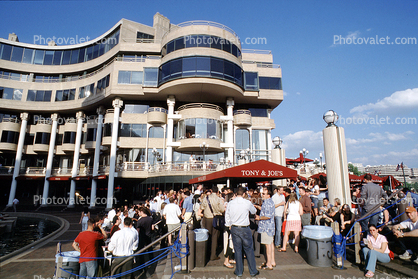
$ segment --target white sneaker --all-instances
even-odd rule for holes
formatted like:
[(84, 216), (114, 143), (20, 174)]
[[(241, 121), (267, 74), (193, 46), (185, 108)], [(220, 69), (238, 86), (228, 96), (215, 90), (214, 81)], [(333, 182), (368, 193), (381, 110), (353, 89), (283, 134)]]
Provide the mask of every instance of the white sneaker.
[(405, 260), (409, 260), (411, 257), (411, 255), (406, 251), (405, 253), (399, 256), (399, 258)]

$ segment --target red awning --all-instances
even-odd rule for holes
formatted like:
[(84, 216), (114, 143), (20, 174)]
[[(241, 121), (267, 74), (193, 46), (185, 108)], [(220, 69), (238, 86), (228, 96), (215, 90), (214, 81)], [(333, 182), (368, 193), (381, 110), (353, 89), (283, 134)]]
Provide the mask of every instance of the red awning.
[(349, 174), (350, 183), (361, 183), (363, 180), (364, 179), (360, 176), (355, 175), (353, 174)]
[(72, 178), (72, 179), (77, 181), (82, 180), (89, 180), (93, 177), (89, 176), (80, 176), (76, 177)]
[(326, 177), (328, 175), (325, 173), (318, 173), (313, 175), (309, 177), (315, 179), (320, 179), (320, 176)]
[(255, 182), (280, 179), (293, 178), (297, 178), (297, 171), (274, 163), (264, 160), (258, 160), (256, 161), (215, 172), (195, 178), (189, 180), (189, 184), (201, 183), (210, 182), (219, 183), (226, 182), (228, 178), (237, 183), (250, 182)]
[(48, 177), (47, 180), (50, 181), (66, 181), (70, 180), (71, 176), (54, 176), (52, 177)]
[(382, 178), (383, 180), (383, 185), (387, 185), (392, 187), (392, 189), (394, 189), (398, 187), (398, 186), (402, 184), (401, 183), (391, 175), (387, 176), (386, 176)]
[(99, 176), (94, 176), (93, 179), (106, 179), (107, 177), (107, 175), (97, 175)]

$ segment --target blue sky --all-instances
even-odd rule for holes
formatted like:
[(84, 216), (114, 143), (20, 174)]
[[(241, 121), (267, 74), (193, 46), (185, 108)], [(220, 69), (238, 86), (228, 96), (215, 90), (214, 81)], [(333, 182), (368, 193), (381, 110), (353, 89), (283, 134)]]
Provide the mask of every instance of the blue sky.
[[(242, 38), (265, 38), (266, 44), (243, 45), (243, 48), (272, 50), (275, 64), (280, 64), (283, 74), (284, 102), (272, 113), (276, 126), (271, 135), (283, 137), (287, 157), (296, 157), (302, 148), (309, 150), (309, 158), (319, 158), (319, 153), (323, 152), (322, 131), (326, 125), (322, 118), (323, 113), (331, 109), (337, 112), (343, 121), (336, 124), (345, 129), (348, 160), (355, 163), (372, 164), (396, 164), (403, 162), (410, 167), (417, 167), (418, 147), (418, 19), (418, 0), (390, 1), (385, 0), (373, 1), (282, 1), (127, 1), (0, 1), (1, 37), (7, 39), (8, 33), (15, 32), (21, 42), (33, 43), (35, 35), (46, 37), (87, 37), (94, 38), (104, 33), (122, 18), (128, 19), (152, 26), (153, 15), (158, 11), (175, 24), (191, 20), (209, 20), (223, 24), (233, 29)], [(411, 38), (409, 44), (396, 44), (396, 38)], [(336, 38), (345, 38), (345, 44), (334, 44)], [(371, 44), (376, 38), (385, 40), (385, 44)]]

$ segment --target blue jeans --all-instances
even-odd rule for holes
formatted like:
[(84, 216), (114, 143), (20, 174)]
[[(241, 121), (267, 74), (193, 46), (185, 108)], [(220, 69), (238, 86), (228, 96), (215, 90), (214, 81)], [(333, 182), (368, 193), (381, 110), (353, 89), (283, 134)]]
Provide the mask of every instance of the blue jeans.
[(253, 242), (252, 235), (250, 227), (244, 227), (246, 228), (231, 226), (231, 234), (234, 247), (235, 251), (235, 257), (236, 265), (235, 274), (238, 276), (242, 276), (244, 268), (243, 263), (243, 249), (246, 256), (249, 269), (250, 275), (253, 276), (257, 274), (256, 264), (253, 247)]
[(82, 276), (93, 277), (97, 276), (96, 275), (98, 264), (99, 263), (95, 260), (90, 260), (92, 261), (88, 261), (80, 263), (80, 268), (79, 275)]
[(380, 262), (385, 263), (386, 263), (390, 262), (390, 258), (388, 253), (382, 253), (375, 250), (370, 250), (369, 248), (365, 247), (362, 250), (364, 255), (366, 266), (366, 270), (368, 270), (374, 273), (377, 260)]
[(281, 245), (282, 239), (281, 235), (282, 231), (282, 223), (283, 217), (281, 216), (275, 216), (275, 225), (276, 229), (275, 234), (275, 242), (274, 240), (275, 246), (277, 246)]
[[(368, 225), (371, 224), (377, 225), (379, 217), (379, 214), (374, 214), (374, 215), (365, 219), (360, 221), (360, 225), (361, 225), (362, 232), (368, 232)], [(369, 212), (366, 212), (363, 208), (362, 216), (366, 215)]]

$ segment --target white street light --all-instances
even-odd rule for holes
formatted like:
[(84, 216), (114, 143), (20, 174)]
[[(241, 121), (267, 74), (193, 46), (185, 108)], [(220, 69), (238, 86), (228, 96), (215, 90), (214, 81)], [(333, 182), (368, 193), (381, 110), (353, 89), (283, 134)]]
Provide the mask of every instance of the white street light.
[(276, 149), (280, 149), (281, 148), (280, 146), (282, 143), (283, 142), (281, 138), (277, 136), (275, 137), (274, 137), (272, 141), (274, 145), (275, 150)]
[(324, 121), (329, 125), (327, 126), (333, 126), (337, 122), (339, 117), (337, 113), (335, 111), (331, 110), (328, 110), (323, 116)]

